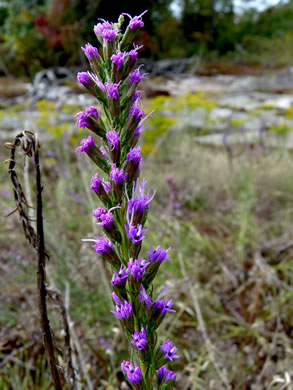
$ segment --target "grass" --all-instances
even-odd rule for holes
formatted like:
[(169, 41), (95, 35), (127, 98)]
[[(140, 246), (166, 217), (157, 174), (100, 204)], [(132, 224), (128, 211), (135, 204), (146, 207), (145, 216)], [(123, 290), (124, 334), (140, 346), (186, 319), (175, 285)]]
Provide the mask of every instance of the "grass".
[[(156, 132), (155, 127), (150, 130), (152, 147), (157, 151), (146, 154), (142, 173), (158, 192), (152, 203), (147, 224), (149, 228), (142, 253), (151, 246), (173, 247), (170, 255), (173, 261), (163, 265), (154, 287), (154, 296), (158, 295), (167, 282), (170, 286), (166, 294), (175, 301), (176, 315), (167, 317), (159, 335), (161, 341), (171, 336), (182, 357), (172, 367), (178, 374), (177, 389), (189, 390), (224, 389), (229, 388), (237, 390), (268, 389), (275, 376), (285, 378), (285, 373), (292, 373), (292, 256), (293, 206), (292, 154), (288, 151), (247, 149), (231, 162), (223, 148), (199, 146), (191, 129), (161, 131), (162, 123)], [(117, 323), (110, 312), (111, 302), (105, 291), (105, 281), (109, 276), (90, 246), (81, 243), (81, 238), (96, 236), (90, 211), (99, 204), (86, 189), (94, 170), (92, 166), (85, 158), (77, 158), (73, 147), (57, 134), (42, 144), (42, 152), (45, 210), (45, 233), (47, 246), (51, 253), (48, 282), (64, 293), (67, 282), (70, 289), (70, 313), (72, 325), (82, 348), (86, 369), (95, 389), (118, 389), (121, 383), (120, 363), (126, 356), (126, 345)], [(34, 341), (39, 329), (36, 307), (35, 281), (36, 276), (34, 255), (23, 239), (17, 214), (3, 220), (0, 228), (1, 258), (0, 284), (6, 287), (1, 289), (0, 320), (0, 336), (4, 340), (0, 360), (9, 359), (0, 370), (0, 389), (50, 389), (50, 377), (42, 354), (40, 337)], [(62, 325), (59, 313), (51, 303), (50, 316), (58, 346), (62, 349), (63, 340)], [(1, 206), (5, 214), (14, 207), (10, 197), (0, 196)], [(0, 190), (8, 187), (5, 169), (0, 169)], [(171, 190), (179, 207), (171, 208)], [(171, 176), (176, 188), (172, 190), (168, 182)], [(39, 348), (25, 347), (32, 342)], [(72, 137), (76, 139), (80, 135), (71, 131)], [(270, 388), (277, 389), (282, 385), (277, 383)], [(154, 104), (165, 105), (162, 101), (156, 100)], [(146, 129), (145, 145), (149, 142)], [(87, 381), (82, 374), (82, 383)]]

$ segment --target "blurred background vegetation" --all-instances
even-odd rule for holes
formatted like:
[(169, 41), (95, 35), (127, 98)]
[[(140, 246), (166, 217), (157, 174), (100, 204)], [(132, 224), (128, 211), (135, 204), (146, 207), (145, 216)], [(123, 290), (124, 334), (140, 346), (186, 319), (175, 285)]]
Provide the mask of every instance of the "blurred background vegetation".
[(0, 53), (1, 57), (0, 70), (4, 73), (8, 71), (13, 73), (32, 77), (35, 72), (45, 67), (79, 65), (84, 59), (79, 49), (82, 44), (93, 41), (92, 26), (97, 23), (98, 17), (116, 21), (120, 13), (126, 10), (132, 15), (137, 15), (145, 9), (150, 10), (145, 16), (145, 28), (138, 39), (144, 44), (143, 56), (158, 59), (169, 57), (186, 57), (199, 55), (210, 60), (221, 56), (251, 62), (279, 65), (289, 64), (293, 49), (293, 1), (281, 2), (269, 7), (272, 3), (267, 0), (268, 8), (263, 9), (266, 2), (222, 0), (144, 0), (137, 2), (126, 0), (122, 2), (115, 2), (115, 7), (110, 7), (107, 0), (1, 0), (0, 5)]

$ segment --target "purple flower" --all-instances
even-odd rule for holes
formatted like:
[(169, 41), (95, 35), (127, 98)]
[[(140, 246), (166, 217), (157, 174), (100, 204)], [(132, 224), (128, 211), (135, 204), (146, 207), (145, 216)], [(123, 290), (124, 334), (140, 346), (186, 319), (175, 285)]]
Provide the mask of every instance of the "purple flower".
[(112, 83), (108, 81), (107, 80), (106, 85), (105, 83), (107, 93), (110, 100), (117, 99), (118, 99), (119, 95), (118, 88), (120, 84), (120, 82), (117, 84)]
[(134, 184), (133, 182), (132, 198), (128, 200), (128, 216), (129, 220), (133, 220), (133, 224), (138, 224), (143, 215), (145, 211), (149, 209), (149, 205), (155, 194), (155, 190), (152, 195), (150, 188), (146, 194), (145, 189), (147, 182), (144, 178), (140, 187), (138, 178)]
[(136, 260), (130, 259), (129, 263), (128, 261), (128, 266), (127, 271), (129, 275), (130, 275), (137, 281), (141, 280), (145, 272), (146, 268), (150, 263), (146, 263), (144, 259), (142, 257), (140, 260), (134, 259)]
[(99, 87), (101, 91), (106, 91), (106, 89), (104, 85), (94, 73), (89, 73), (89, 76), (95, 84)]
[(160, 315), (163, 316), (168, 312), (176, 312), (176, 311), (171, 309), (173, 305), (173, 303), (172, 299), (168, 300), (158, 300), (154, 302), (154, 308), (155, 310), (158, 309), (160, 310)]
[(132, 363), (128, 361), (123, 361), (121, 364), (121, 369), (123, 373), (127, 376), (127, 379), (135, 385), (139, 385), (140, 382), (142, 378), (142, 373), (139, 367), (138, 366), (134, 367)]
[(168, 255), (168, 253), (171, 248), (169, 247), (166, 251), (161, 248), (158, 246), (155, 251), (152, 245), (151, 246), (151, 250), (148, 252), (146, 252), (148, 256), (148, 260), (152, 261), (151, 262), (151, 263), (158, 262), (160, 265), (164, 260), (169, 261), (173, 261), (167, 257)]
[(118, 133), (114, 130), (110, 131), (109, 130), (106, 134), (106, 137), (110, 146), (111, 150), (118, 150), (120, 141)]
[(124, 64), (125, 53), (122, 53), (119, 49), (116, 53), (111, 56), (111, 60), (114, 65), (115, 65), (117, 70), (119, 71), (120, 69)]
[(76, 149), (76, 153), (81, 154), (83, 152), (90, 153), (90, 149), (91, 147), (97, 149), (96, 145), (95, 144), (94, 140), (92, 136), (90, 136), (86, 139), (82, 139), (80, 142), (80, 144), (81, 146)]
[(113, 276), (111, 282), (111, 283), (113, 287), (123, 284), (125, 284), (128, 277), (128, 275), (124, 266), (122, 264), (119, 271), (120, 272), (114, 271)]
[(152, 303), (153, 303), (151, 299), (147, 294), (145, 290), (145, 289), (141, 283), (140, 290), (139, 296), (140, 302), (145, 302), (146, 306), (149, 308), (151, 307)]
[(97, 109), (93, 106), (90, 106), (86, 108), (86, 113), (91, 116), (95, 118), (97, 121), (99, 118), (99, 114)]
[(100, 219), (102, 215), (107, 214), (108, 210), (107, 212), (107, 209), (100, 207), (99, 207), (93, 211), (93, 216), (97, 218), (98, 219)]
[(115, 166), (115, 164), (112, 164), (112, 169), (110, 173), (110, 177), (113, 181), (115, 184), (119, 186), (123, 184), (127, 177), (127, 174), (124, 174), (124, 173), (123, 169), (120, 169)]
[(129, 116), (132, 116), (136, 119), (134, 120), (138, 120), (142, 119), (145, 114), (145, 111), (139, 106), (139, 102), (137, 99), (134, 104), (131, 107), (129, 111)]
[(90, 86), (91, 84), (90, 78), (88, 72), (78, 72), (77, 77), (78, 82), (83, 85), (86, 85)]
[(120, 30), (118, 28), (114, 28), (112, 23), (109, 22), (104, 20), (105, 19), (99, 19), (103, 21), (103, 23), (98, 23), (98, 24), (94, 26), (94, 31), (98, 38), (102, 37), (105, 41), (113, 42), (116, 38), (116, 37)]
[(138, 244), (145, 238), (144, 233), (148, 231), (148, 229), (143, 229), (142, 225), (138, 225), (134, 226), (130, 225), (130, 226), (125, 225), (125, 231), (126, 229), (128, 239), (133, 243), (131, 244)]
[(102, 221), (97, 224), (102, 227), (106, 230), (108, 231), (112, 229), (114, 221), (114, 218), (111, 212), (107, 212), (106, 214), (101, 215), (100, 220)]
[(90, 189), (94, 191), (99, 195), (103, 194), (104, 193), (108, 193), (110, 190), (110, 183), (108, 182), (102, 181), (99, 174), (94, 175), (96, 176), (92, 176)]
[(81, 48), (87, 57), (90, 62), (92, 61), (92, 57), (94, 56), (94, 57), (98, 58), (98, 49), (90, 44), (91, 43), (87, 43), (85, 46), (85, 48), (81, 47)]
[(145, 76), (149, 73), (140, 74), (140, 69), (143, 65), (142, 63), (140, 66), (131, 73), (129, 75), (129, 82), (131, 87), (134, 83), (136, 83), (138, 84), (141, 80), (145, 78)]
[(172, 361), (175, 359), (179, 358), (179, 357), (176, 353), (178, 349), (177, 347), (173, 346), (171, 341), (169, 339), (159, 348), (163, 351), (165, 359)]
[(142, 160), (141, 153), (141, 148), (140, 146), (138, 147), (131, 148), (127, 155), (126, 160), (127, 164), (131, 163), (135, 166), (139, 165), (140, 164)]
[(91, 125), (89, 121), (89, 119), (88, 114), (82, 111), (76, 114), (75, 117), (77, 117), (77, 121), (75, 127), (86, 128), (90, 127)]
[(138, 349), (140, 350), (144, 350), (147, 344), (147, 340), (146, 333), (145, 329), (142, 327), (141, 331), (137, 331), (132, 335), (132, 339), (131, 343)]
[(170, 380), (176, 381), (176, 374), (171, 371), (168, 370), (164, 367), (166, 366), (162, 366), (157, 372), (158, 377), (159, 381), (159, 383), (162, 383), (163, 379), (165, 384)]
[(143, 45), (139, 46), (134, 44), (134, 49), (131, 50), (128, 54), (130, 61), (130, 63), (134, 63), (136, 60), (138, 56), (138, 55), (137, 51), (143, 47)]
[(103, 255), (107, 254), (108, 255), (111, 253), (114, 247), (111, 241), (106, 239), (102, 237), (98, 237), (95, 244), (92, 246), (96, 251), (98, 254)]
[(123, 15), (125, 15), (129, 17), (130, 18), (129, 27), (131, 31), (135, 30), (137, 28), (141, 28), (145, 25), (144, 24), (141, 19), (143, 15), (148, 11), (146, 10), (138, 16), (134, 16), (133, 18), (127, 13), (123, 13)]
[(114, 310), (110, 311), (120, 319), (118, 320), (127, 319), (131, 317), (132, 317), (132, 306), (130, 302), (124, 301), (124, 303), (120, 300), (116, 294), (116, 293), (112, 292), (112, 297), (114, 301), (116, 304), (116, 311), (112, 311)]
[(106, 210), (102, 208), (97, 208), (99, 209), (94, 210), (93, 215), (101, 222), (98, 222), (98, 225), (102, 227), (106, 230), (111, 230), (113, 226), (114, 220), (114, 218), (111, 212)]
[(103, 155), (106, 160), (108, 159), (108, 154), (104, 146), (102, 145), (101, 144), (100, 151), (101, 151)]

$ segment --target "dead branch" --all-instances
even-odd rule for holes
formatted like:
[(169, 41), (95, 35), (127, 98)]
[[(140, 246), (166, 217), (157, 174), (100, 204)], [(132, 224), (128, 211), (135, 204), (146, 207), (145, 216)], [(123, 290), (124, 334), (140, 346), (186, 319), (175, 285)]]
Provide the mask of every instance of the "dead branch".
[[(24, 131), (17, 135), (13, 144), (6, 144), (7, 148), (11, 150), (11, 156), (9, 162), (9, 167), (8, 171), (12, 183), (16, 207), (19, 213), (25, 236), (28, 241), (37, 252), (38, 266), (38, 276), (37, 280), (38, 296), (38, 303), (40, 315), (40, 320), (44, 338), (44, 342), (50, 369), (55, 389), (62, 390), (62, 386), (56, 363), (55, 351), (55, 347), (53, 342), (52, 333), (49, 322), (47, 310), (46, 299), (47, 294), (45, 280), (46, 282), (46, 271), (45, 273), (46, 259), (50, 257), (45, 249), (42, 210), (42, 192), (41, 177), (38, 152), (39, 146), (37, 135), (28, 131)], [(33, 158), (35, 171), (36, 187), (37, 230), (36, 233), (30, 222), (30, 219), (26, 211), (29, 206), (27, 202), (26, 197), (17, 176), (15, 169), (16, 164), (15, 159), (15, 153), (17, 149), (22, 152), (27, 156)]]

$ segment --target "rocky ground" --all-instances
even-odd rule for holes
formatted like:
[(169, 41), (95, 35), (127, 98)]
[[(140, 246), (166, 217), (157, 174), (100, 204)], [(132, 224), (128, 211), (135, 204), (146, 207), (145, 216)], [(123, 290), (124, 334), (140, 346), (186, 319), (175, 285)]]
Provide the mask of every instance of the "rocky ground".
[[(185, 72), (187, 67), (176, 63), (169, 64), (165, 61), (156, 68), (154, 73), (150, 79), (144, 83), (143, 87), (148, 97), (169, 96), (173, 97), (173, 104), (164, 106), (163, 115), (177, 119), (176, 128), (187, 127), (194, 129), (194, 133), (200, 143), (221, 145), (226, 142), (230, 144), (242, 142), (261, 142), (273, 147), (285, 141), (288, 148), (293, 147), (293, 75), (292, 68), (267, 72), (261, 75), (228, 75), (200, 76)], [(45, 131), (47, 126), (58, 126), (67, 130), (75, 123), (72, 117), (74, 110), (89, 105), (95, 104), (95, 99), (78, 87), (74, 80), (74, 74), (68, 70), (60, 68), (58, 72), (50, 70), (41, 72), (37, 75), (33, 83), (25, 83), (18, 80), (1, 78), (0, 83), (0, 133), (2, 140), (12, 137), (21, 130), (26, 129), (43, 133), (43, 137), (49, 135)], [(185, 103), (182, 99), (186, 96), (194, 96)], [(180, 110), (176, 110), (177, 101), (179, 101)], [(46, 108), (52, 112), (46, 116)], [(174, 72), (171, 77), (172, 68)]]

